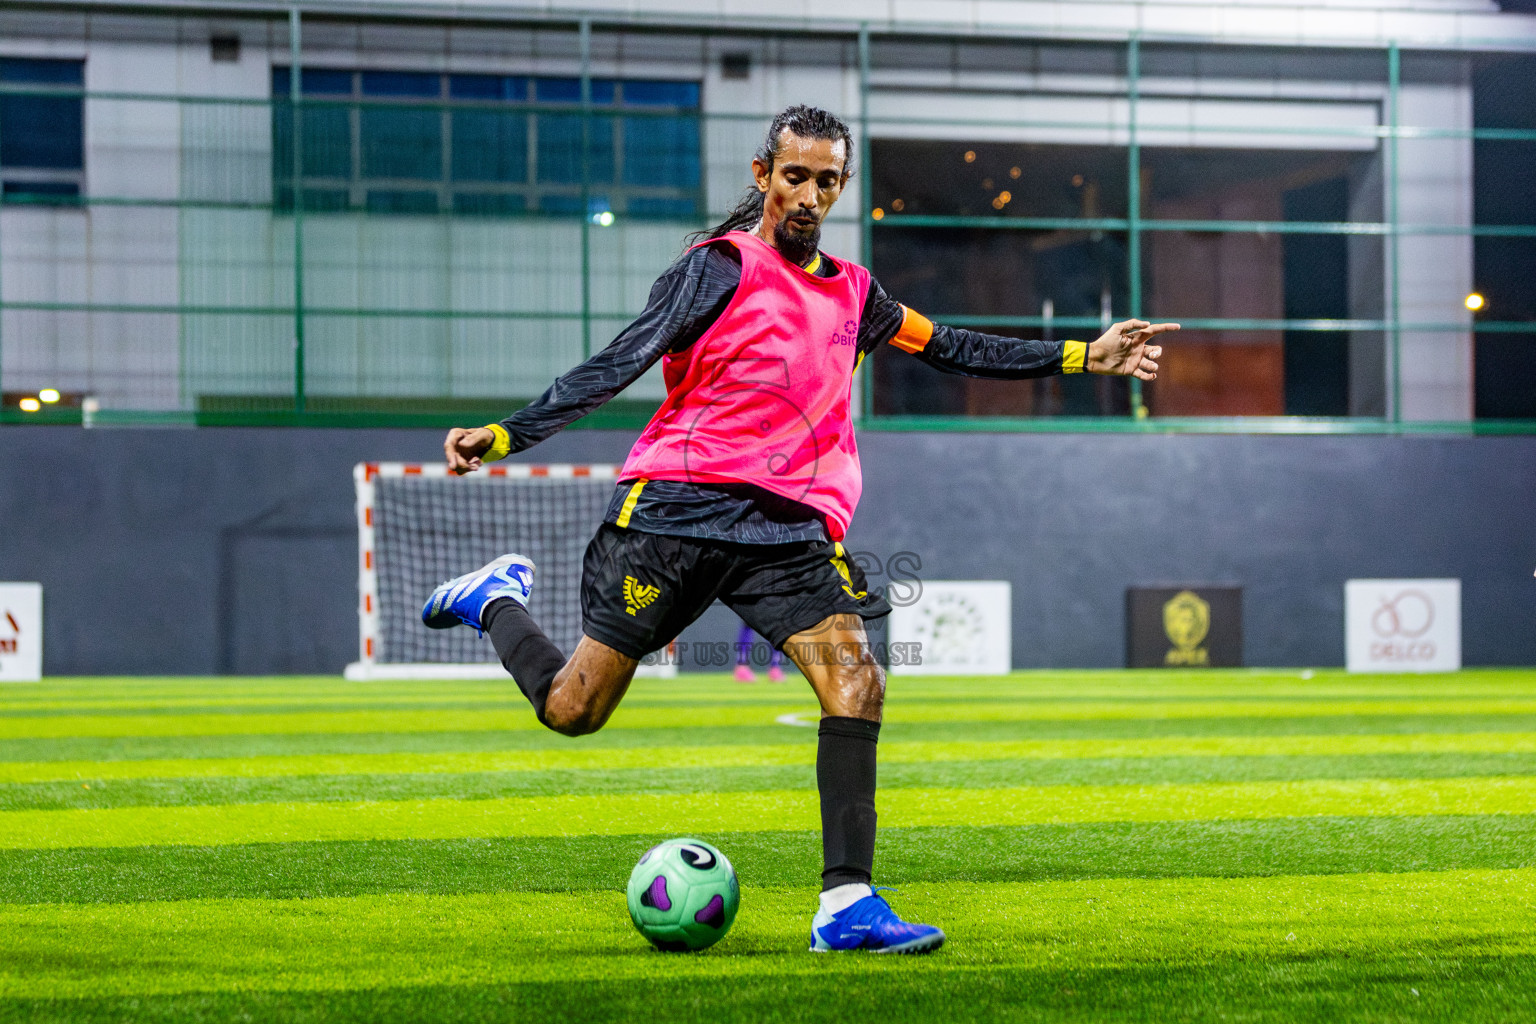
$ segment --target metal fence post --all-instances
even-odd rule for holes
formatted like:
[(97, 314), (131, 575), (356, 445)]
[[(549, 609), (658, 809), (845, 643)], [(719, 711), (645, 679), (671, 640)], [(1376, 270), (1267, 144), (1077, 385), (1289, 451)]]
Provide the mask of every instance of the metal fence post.
[[(1133, 31), (1128, 40), (1127, 63), (1128, 137), (1128, 263), (1129, 317), (1142, 317), (1141, 197), (1140, 180), (1140, 154), (1138, 138), (1138, 112), (1140, 39), (1138, 33)], [(1132, 416), (1138, 419), (1146, 418), (1147, 412), (1143, 397), (1142, 380), (1133, 376), (1130, 380), (1130, 402)]]
[(301, 13), (298, 5), (293, 5), (289, 12), (290, 69), (289, 78), (289, 100), (291, 109), (292, 141), (292, 181), (294, 245), (294, 411), (302, 415), (306, 409), (306, 370), (304, 296), (303, 213), (304, 200), (302, 183), (303, 167), (302, 153), (303, 141), (301, 70)]
[[(870, 39), (868, 22), (860, 24), (858, 39), (860, 114), (860, 132), (859, 145), (863, 167), (855, 167), (859, 183), (859, 210), (861, 257), (861, 263), (872, 271), (873, 255), (872, 182), (872, 155), (870, 147), (869, 114), (870, 80)], [(860, 393), (863, 417), (873, 417), (873, 366), (862, 370)]]
[(581, 179), (580, 220), (581, 258), (582, 350), (584, 359), (591, 356), (592, 349), (591, 298), (591, 255), (590, 251), (591, 205), (590, 144), (592, 109), (591, 74), (591, 18), (582, 18), (579, 29), (581, 64), (580, 94), (581, 104)]
[(1391, 278), (1389, 323), (1391, 339), (1389, 361), (1391, 407), (1388, 415), (1393, 423), (1401, 423), (1401, 333), (1400, 278), (1399, 149), (1398, 144), (1400, 73), (1400, 48), (1394, 39), (1388, 45), (1388, 171), (1386, 183), (1388, 206), (1388, 268)]

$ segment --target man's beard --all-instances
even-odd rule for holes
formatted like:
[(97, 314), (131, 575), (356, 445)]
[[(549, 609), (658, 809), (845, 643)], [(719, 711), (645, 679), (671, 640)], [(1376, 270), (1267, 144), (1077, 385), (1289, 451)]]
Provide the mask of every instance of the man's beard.
[(783, 218), (775, 224), (773, 232), (775, 246), (784, 257), (799, 266), (804, 266), (818, 250), (821, 228), (820, 221), (810, 233), (802, 233), (791, 230), (788, 218)]

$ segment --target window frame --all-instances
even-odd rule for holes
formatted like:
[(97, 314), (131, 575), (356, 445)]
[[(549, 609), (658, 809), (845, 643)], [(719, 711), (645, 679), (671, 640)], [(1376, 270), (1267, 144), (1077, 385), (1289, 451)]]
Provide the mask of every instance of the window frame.
[[(85, 59), (0, 54), (0, 98), (7, 100), (30, 97), (52, 101), (73, 99), (78, 105), (79, 141), (79, 166), (67, 167), (0, 162), (0, 203), (54, 206), (72, 206), (81, 204), (86, 195), (87, 131), (87, 105), (85, 101)], [(70, 83), (36, 83), (7, 81), (3, 68), (4, 64), (75, 65), (77, 81)], [(0, 110), (0, 161), (3, 161), (4, 116)], [(26, 191), (28, 185), (43, 187), (40, 191)]]
[[(595, 124), (608, 123), (612, 133), (611, 178), (591, 180), (553, 180), (540, 172), (539, 131), (549, 118), (582, 118), (584, 104), (566, 99), (540, 99), (540, 88), (579, 83), (580, 79), (549, 75), (303, 67), (303, 74), (349, 75), (349, 92), (304, 92), (299, 112), (341, 107), (348, 117), (348, 175), (301, 173), (305, 214), (364, 211), (376, 215), (528, 216), (578, 216), (584, 191), (590, 216), (609, 212), (638, 219), (696, 220), (703, 216), (705, 196), (704, 178), (702, 81), (594, 78), (594, 99), (588, 108)], [(437, 111), (439, 148), (436, 174), (430, 178), (365, 174), (366, 114), (371, 110), (407, 110), (420, 107)], [(626, 180), (625, 130), (637, 117), (693, 119), (697, 149), (694, 180), (682, 185), (635, 184)], [(455, 114), (487, 111), (524, 120), (525, 155), (522, 180), (468, 179), (455, 177)], [(291, 213), (295, 197), (291, 162), (294, 136), (288, 65), (271, 66), (274, 209)], [(433, 76), (438, 80), (434, 95), (383, 95), (365, 91), (365, 76), (392, 73)], [(628, 101), (623, 93), (627, 83), (671, 85), (694, 88), (694, 106)], [(454, 96), (454, 79), (501, 78), (505, 84), (521, 80), (521, 99)], [(414, 196), (423, 200), (420, 209), (392, 208), (386, 198)], [(673, 214), (646, 211), (645, 204), (661, 202), (690, 207)], [(311, 197), (332, 197), (329, 206)]]

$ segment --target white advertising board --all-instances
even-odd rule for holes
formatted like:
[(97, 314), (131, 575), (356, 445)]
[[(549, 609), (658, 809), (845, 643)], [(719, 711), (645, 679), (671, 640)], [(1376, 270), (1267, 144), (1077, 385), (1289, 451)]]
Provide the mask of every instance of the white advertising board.
[(889, 637), (891, 646), (890, 673), (897, 675), (987, 675), (1008, 673), (1011, 667), (1011, 584), (1007, 581), (923, 581), (921, 594), (913, 604), (893, 608), (890, 618)]
[(1349, 672), (1432, 672), (1455, 671), (1461, 667), (1460, 579), (1378, 579), (1346, 581), (1345, 591), (1346, 665)]
[(38, 583), (0, 583), (0, 682), (35, 682), (41, 679), (42, 653), (42, 586)]

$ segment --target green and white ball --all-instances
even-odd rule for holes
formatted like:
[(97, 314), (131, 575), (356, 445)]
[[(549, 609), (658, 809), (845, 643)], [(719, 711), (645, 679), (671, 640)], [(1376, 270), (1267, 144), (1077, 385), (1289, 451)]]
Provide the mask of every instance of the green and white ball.
[(633, 870), (627, 887), (628, 909), (637, 930), (659, 949), (666, 951), (701, 950), (716, 943), (730, 930), (739, 906), (739, 885), (732, 865), (718, 849), (699, 840), (684, 838), (665, 841), (646, 852)]

